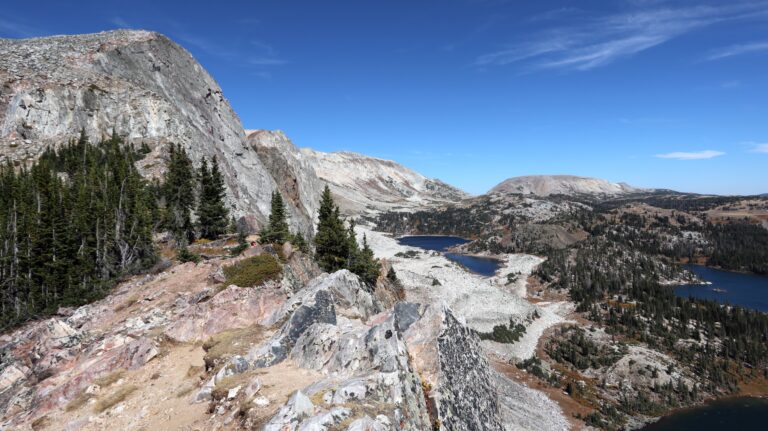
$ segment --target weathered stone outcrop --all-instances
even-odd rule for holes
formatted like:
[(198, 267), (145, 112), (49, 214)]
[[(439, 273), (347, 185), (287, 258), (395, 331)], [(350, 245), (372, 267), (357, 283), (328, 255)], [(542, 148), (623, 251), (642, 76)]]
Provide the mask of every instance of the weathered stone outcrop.
[[(289, 218), (305, 219), (303, 224), (310, 228), (313, 224), (311, 217), (316, 213), (319, 206), (319, 198), (322, 192), (324, 185), (317, 175), (309, 160), (288, 138), (282, 131), (275, 131), (260, 130), (256, 131), (247, 131), (247, 143), (257, 154), (262, 163), (275, 180), (277, 188), (281, 193), (284, 200), (289, 203)], [(311, 234), (311, 229), (307, 229), (303, 234), (307, 235)]]
[[(194, 160), (216, 156), (220, 163), (228, 188), (230, 204), (236, 217), (245, 216), (251, 225), (264, 223), (269, 212), (270, 194), (279, 187), (252, 147), (247, 144), (241, 122), (223, 95), (220, 87), (189, 52), (163, 35), (153, 32), (120, 30), (102, 33), (17, 40), (0, 39), (0, 157), (20, 163), (36, 158), (46, 146), (63, 144), (84, 130), (94, 141), (109, 136), (113, 130), (129, 142), (148, 144), (154, 150), (139, 166), (148, 175), (158, 175), (162, 169), (165, 143), (182, 143)], [(305, 233), (311, 230), (312, 200), (303, 195), (301, 202), (288, 200), (294, 227)]]
[(215, 334), (229, 329), (244, 327), (255, 324), (263, 324), (274, 320), (274, 314), (285, 301), (285, 294), (273, 286), (263, 289), (242, 288), (237, 286), (231, 285), (208, 300), (203, 302), (193, 300), (188, 303), (182, 302), (178, 304), (184, 308), (166, 328), (164, 333), (172, 339), (183, 342), (196, 341), (203, 341)]
[[(348, 271), (321, 275), (287, 301), (277, 315), (285, 314), (286, 321), (272, 338), (243, 357), (235, 356), (207, 383), (196, 397), (200, 400), (209, 399), (218, 386), (238, 375), (248, 376), (251, 371), (265, 370), (284, 362), (303, 369), (319, 372), (322, 377), (313, 381), (307, 381), (268, 422), (264, 429), (390, 429), (394, 423), (402, 430), (421, 430), (431, 428), (420, 379), (411, 366), (407, 350), (398, 327), (406, 327), (418, 314), (418, 307), (408, 306), (399, 307), (399, 313), (393, 311), (381, 313), (380, 305), (359, 278)], [(245, 422), (251, 421), (262, 411), (257, 407), (249, 407)], [(223, 400), (216, 406), (232, 408), (234, 400)]]
[(541, 394), (505, 378), (491, 368), (475, 334), (443, 304), (434, 304), (427, 307), (422, 316), (405, 331), (404, 336), (415, 369), (423, 379), (432, 419), (443, 430), (558, 430), (567, 429), (567, 424), (557, 406)]

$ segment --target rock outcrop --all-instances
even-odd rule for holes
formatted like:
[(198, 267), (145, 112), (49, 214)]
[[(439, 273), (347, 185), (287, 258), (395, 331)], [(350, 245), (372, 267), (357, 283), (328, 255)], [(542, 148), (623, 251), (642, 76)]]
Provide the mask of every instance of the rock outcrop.
[[(262, 163), (275, 181), (277, 188), (283, 196), (284, 201), (288, 203), (289, 218), (301, 220), (301, 225), (312, 226), (313, 222), (312, 216), (316, 213), (319, 206), (319, 198), (323, 190), (324, 184), (316, 174), (311, 162), (288, 138), (282, 131), (274, 131), (260, 130), (256, 131), (247, 131), (247, 145), (255, 151)], [(311, 229), (307, 229), (302, 233), (309, 235)]]
[(573, 196), (578, 195), (612, 196), (640, 192), (645, 190), (630, 186), (625, 183), (614, 183), (602, 179), (565, 175), (534, 175), (509, 178), (491, 189), (488, 194), (517, 194), (543, 196), (547, 196), (556, 194)]
[[(234, 216), (247, 216), (253, 228), (264, 222), (269, 212), (270, 194), (284, 185), (281, 179), (275, 180), (252, 147), (248, 145), (240, 120), (224, 97), (218, 84), (186, 50), (163, 35), (154, 32), (118, 30), (103, 33), (16, 40), (0, 39), (0, 157), (19, 163), (34, 160), (48, 145), (56, 146), (78, 136), (83, 129), (93, 141), (108, 137), (114, 131), (128, 142), (149, 144), (153, 151), (139, 166), (148, 175), (158, 175), (162, 169), (165, 143), (182, 143), (194, 160), (216, 156), (224, 173)], [(310, 231), (314, 197), (308, 198), (306, 193), (298, 200), (288, 199), (294, 227), (306, 233)]]
[(408, 328), (404, 335), (416, 371), (422, 376), (425, 393), (435, 423), (440, 424), (440, 430), (566, 430), (568, 426), (558, 406), (541, 394), (506, 378), (491, 368), (475, 333), (454, 316), (453, 312), (443, 304), (433, 304), (427, 308), (422, 317)]

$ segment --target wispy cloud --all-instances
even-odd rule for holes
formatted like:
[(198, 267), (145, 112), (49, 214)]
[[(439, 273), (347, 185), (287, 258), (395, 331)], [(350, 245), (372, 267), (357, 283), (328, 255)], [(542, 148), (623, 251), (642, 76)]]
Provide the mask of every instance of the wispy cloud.
[(123, 18), (119, 16), (116, 16), (109, 20), (112, 24), (119, 28), (127, 29), (131, 29), (135, 28), (135, 27)]
[(0, 37), (4, 36), (20, 38), (28, 38), (38, 36), (45, 34), (46, 33), (32, 26), (20, 22), (16, 20), (0, 17)]
[(748, 142), (750, 143), (746, 143), (751, 146), (751, 152), (760, 153), (768, 153), (768, 143)]
[(766, 51), (768, 51), (768, 41), (760, 41), (742, 44), (733, 45), (715, 50), (706, 57), (706, 60), (711, 61), (719, 60), (740, 55), (756, 53)]
[(702, 151), (694, 152), (674, 152), (663, 154), (659, 154), (654, 157), (667, 159), (686, 160), (695, 160), (710, 159), (716, 157), (725, 155), (726, 153), (721, 151), (707, 150)]
[(277, 56), (277, 52), (272, 46), (260, 41), (250, 41), (246, 47), (239, 49), (235, 49), (231, 46), (225, 46), (209, 38), (202, 37), (188, 33), (184, 31), (177, 31), (173, 34), (184, 44), (197, 49), (207, 55), (250, 66), (261, 68), (286, 64), (287, 61)]
[(609, 64), (621, 58), (625, 58), (657, 46), (688, 33), (721, 22), (768, 17), (768, 1), (731, 3), (717, 6), (700, 5), (680, 8), (652, 7), (642, 6), (625, 12), (579, 20), (576, 24), (550, 28), (531, 36), (529, 40), (511, 44), (507, 48), (479, 56), (473, 64), (479, 67), (496, 66), (521, 63), (529, 70), (552, 69), (588, 70)]
[(259, 66), (270, 66), (281, 65), (286, 64), (286, 61), (281, 59), (275, 58), (256, 57), (252, 57), (248, 59), (248, 63), (252, 65)]

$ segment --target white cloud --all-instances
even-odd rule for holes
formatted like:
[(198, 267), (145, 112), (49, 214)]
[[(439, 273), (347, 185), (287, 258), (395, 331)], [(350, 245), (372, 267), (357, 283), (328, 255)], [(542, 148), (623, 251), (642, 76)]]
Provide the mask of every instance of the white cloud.
[(667, 159), (686, 160), (693, 160), (710, 159), (715, 157), (722, 156), (726, 154), (725, 152), (710, 150), (703, 150), (705, 151), (691, 152), (675, 152), (663, 154), (659, 154), (654, 157)]
[(751, 143), (747, 143), (752, 146), (751, 152), (760, 153), (768, 153), (768, 143), (764, 143), (750, 142)]
[(759, 52), (764, 51), (768, 51), (768, 41), (761, 41), (759, 42), (755, 42), (744, 44), (733, 45), (713, 51), (706, 59), (710, 61), (719, 60), (735, 56)]
[(688, 33), (721, 22), (768, 17), (768, 2), (741, 2), (715, 6), (702, 5), (679, 8), (639, 8), (624, 12), (588, 19), (578, 20), (576, 24), (549, 28), (537, 34), (527, 36), (528, 40), (513, 44), (504, 49), (482, 55), (477, 58), (473, 65), (483, 67), (523, 63), (530, 69), (556, 69), (589, 70), (644, 51)]

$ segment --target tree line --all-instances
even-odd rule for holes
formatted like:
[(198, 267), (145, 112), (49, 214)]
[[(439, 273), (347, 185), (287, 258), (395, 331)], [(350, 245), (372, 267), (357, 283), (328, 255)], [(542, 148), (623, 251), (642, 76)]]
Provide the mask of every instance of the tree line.
[(9, 163), (0, 169), (0, 327), (18, 324), (32, 317), (52, 313), (60, 306), (78, 305), (100, 297), (116, 277), (145, 269), (155, 262), (156, 256), (152, 241), (154, 222), (158, 213), (157, 201), (152, 189), (139, 173), (133, 163), (143, 155), (132, 147), (123, 145), (118, 136), (91, 146), (84, 135), (57, 150), (47, 150), (32, 167), (16, 169)]
[[(675, 278), (677, 267), (656, 261), (646, 254), (631, 249), (626, 245), (601, 238), (591, 238), (563, 251), (553, 252), (537, 270), (537, 275), (556, 288), (567, 289), (578, 310), (587, 313), (589, 319), (606, 326), (608, 332), (647, 344), (652, 348), (668, 352), (693, 369), (696, 374), (707, 381), (706, 389), (711, 393), (722, 392), (729, 393), (736, 390), (739, 379), (763, 378), (768, 375), (768, 315), (758, 311), (722, 305), (713, 301), (676, 297), (672, 287), (661, 284), (659, 280)], [(695, 340), (695, 343), (680, 343), (681, 340)]]
[[(80, 137), (56, 149), (47, 149), (38, 160), (27, 167), (16, 167), (9, 163), (0, 166), (0, 330), (56, 312), (61, 306), (78, 306), (103, 297), (120, 278), (147, 270), (157, 262), (158, 256), (153, 239), (155, 232), (170, 232), (180, 260), (196, 260), (187, 247), (198, 239), (215, 239), (233, 230), (234, 222), (225, 203), (226, 187), (216, 158), (202, 159), (197, 168), (181, 144), (169, 144), (165, 172), (161, 180), (147, 181), (137, 170), (135, 163), (151, 151), (145, 144), (137, 149), (117, 136), (92, 144), (82, 132)], [(327, 186), (322, 195), (316, 236), (314, 240), (316, 261), (326, 271), (349, 269), (370, 285), (376, 284), (380, 266), (364, 236), (361, 245), (357, 241), (353, 220), (343, 220)], [(272, 194), (270, 218), (260, 233), (262, 242), (281, 244), (289, 242), (307, 253), (309, 245), (299, 233), (290, 233), (285, 205), (279, 191)], [(241, 250), (247, 247), (245, 232), (240, 232)]]
[(83, 132), (80, 137), (56, 149), (47, 149), (32, 166), (17, 168), (9, 163), (0, 167), (0, 330), (53, 313), (60, 307), (81, 305), (102, 297), (121, 277), (145, 271), (158, 261), (157, 252), (153, 240), (154, 232), (171, 231), (182, 249), (197, 237), (213, 239), (225, 232), (229, 223), (225, 201), (225, 186), (216, 159), (204, 160), (196, 170), (183, 147), (173, 144), (168, 147), (168, 166), (162, 182), (145, 180), (134, 165), (150, 151), (146, 144), (137, 149), (114, 134), (110, 139), (92, 144)]

